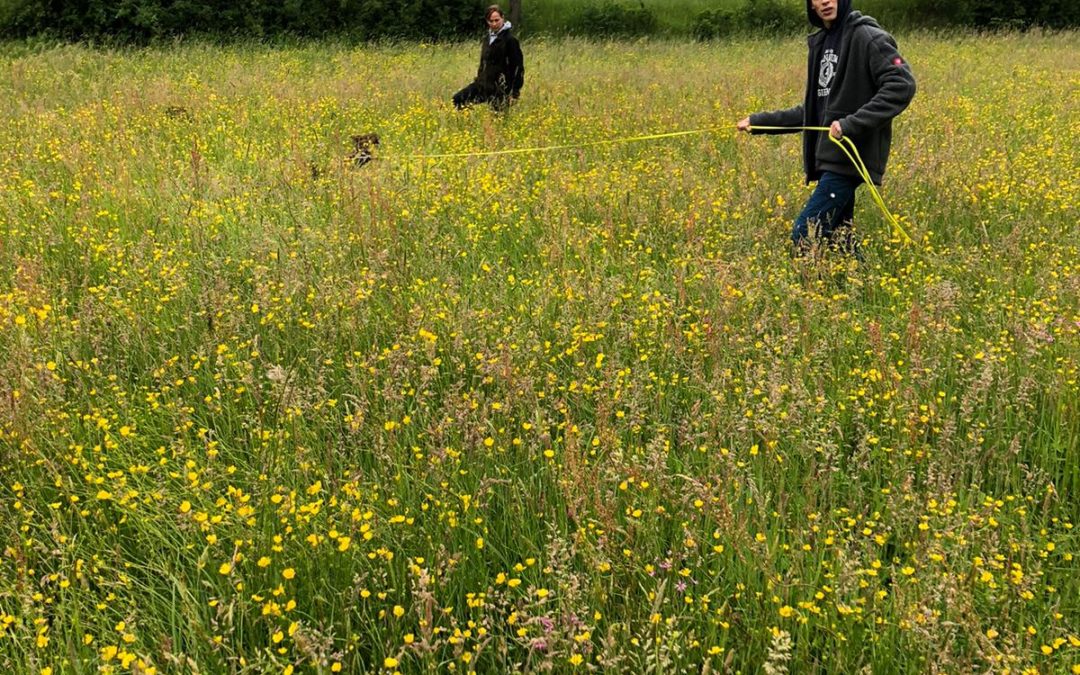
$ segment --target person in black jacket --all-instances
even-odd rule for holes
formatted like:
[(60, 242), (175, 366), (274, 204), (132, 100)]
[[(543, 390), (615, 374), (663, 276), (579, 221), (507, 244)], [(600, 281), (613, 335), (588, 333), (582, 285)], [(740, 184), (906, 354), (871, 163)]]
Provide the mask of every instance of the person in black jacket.
[[(879, 186), (885, 172), (891, 142), (891, 120), (908, 106), (915, 93), (916, 85), (910, 67), (899, 53), (894, 39), (872, 18), (850, 8), (851, 0), (807, 0), (808, 19), (820, 29), (808, 37), (809, 48), (807, 86), (803, 104), (788, 109), (754, 114), (739, 121), (736, 127), (741, 131), (755, 133), (787, 133), (783, 131), (755, 130), (759, 126), (785, 127), (808, 126), (828, 127), (830, 135), (837, 139), (847, 136), (854, 142), (873, 182)], [(803, 159), (807, 183), (817, 180), (817, 186), (795, 222), (791, 237), (798, 253), (809, 245), (811, 226), (815, 226), (820, 239), (831, 240), (840, 228), (850, 237), (856, 190), (863, 181), (841, 148), (819, 132), (803, 132)]]
[(519, 42), (510, 31), (513, 25), (506, 20), (499, 6), (493, 5), (486, 10), (485, 19), (489, 30), (482, 43), (479, 69), (474, 81), (454, 95), (453, 102), (456, 108), (461, 109), (476, 103), (489, 103), (497, 110), (505, 110), (511, 102), (519, 98), (524, 81), (524, 61)]

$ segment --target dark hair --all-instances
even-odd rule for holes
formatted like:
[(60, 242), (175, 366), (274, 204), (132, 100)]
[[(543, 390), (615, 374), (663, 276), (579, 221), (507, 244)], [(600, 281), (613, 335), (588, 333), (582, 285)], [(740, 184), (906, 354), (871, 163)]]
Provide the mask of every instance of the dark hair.
[(501, 18), (505, 16), (500, 6), (496, 4), (493, 4), (488, 7), (485, 12), (484, 16), (485, 20), (489, 19), (493, 13), (498, 13)]

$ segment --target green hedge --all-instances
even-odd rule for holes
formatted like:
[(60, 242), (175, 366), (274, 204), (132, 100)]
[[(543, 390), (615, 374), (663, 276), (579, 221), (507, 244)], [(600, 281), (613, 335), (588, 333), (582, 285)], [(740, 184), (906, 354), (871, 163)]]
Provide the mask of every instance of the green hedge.
[(1080, 25), (1080, 3), (1075, 0), (954, 0), (944, 3), (919, 0), (928, 13), (935, 12), (942, 18), (951, 23), (981, 27), (1027, 27), (1035, 25), (1050, 27), (1070, 27)]
[[(183, 35), (249, 37), (342, 35), (359, 39), (385, 38), (426, 39), (450, 37), (482, 31), (482, 10), (490, 0), (0, 0), (0, 35), (9, 37), (48, 36), (64, 39), (88, 39), (115, 42), (142, 42)], [(568, 32), (598, 37), (659, 34), (691, 34), (702, 40), (747, 33), (791, 34), (809, 30), (803, 2), (788, 0), (720, 0), (710, 10), (692, 14), (673, 28), (668, 14), (699, 10), (703, 3), (684, 0), (580, 0), (561, 12), (558, 27), (531, 24), (529, 15), (543, 16), (544, 0), (523, 0), (525, 19), (523, 28), (527, 33)], [(890, 30), (922, 26), (946, 27), (953, 26), (1025, 28), (1038, 25), (1053, 28), (1080, 26), (1080, 0), (855, 0), (854, 6), (880, 19)]]
[(629, 7), (618, 4), (610, 0), (605, 0), (603, 4), (587, 5), (577, 13), (569, 23), (569, 32), (577, 34), (601, 36), (626, 36), (647, 35), (656, 33), (659, 25), (655, 14), (643, 6)]
[(740, 7), (724, 7), (699, 14), (693, 28), (693, 35), (700, 39), (709, 39), (736, 34), (789, 34), (809, 29), (805, 7), (782, 0), (745, 0)]
[[(924, 27), (1027, 28), (1038, 26), (1053, 28), (1066, 28), (1080, 26), (1080, 0), (954, 0), (948, 3), (937, 0), (878, 0), (877, 2), (853, 3), (855, 7), (878, 18), (891, 30), (907, 27)], [(700, 39), (711, 39), (735, 34), (768, 32), (783, 33), (809, 29), (803, 5), (776, 0), (743, 0), (742, 4), (699, 13), (693, 27), (693, 35)]]
[(122, 42), (140, 42), (183, 35), (205, 35), (235, 37), (348, 35), (361, 39), (392, 37), (413, 39), (446, 37), (482, 30), (484, 0), (0, 0), (0, 32), (8, 36), (48, 35), (65, 39), (95, 39)]
[[(879, 18), (890, 30), (918, 27), (1028, 28), (1035, 26), (1062, 28), (1080, 26), (1080, 0), (953, 0), (949, 2), (933, 0), (855, 0), (854, 7)], [(713, 39), (732, 35), (755, 34), (788, 35), (812, 30), (807, 21), (805, 3), (791, 0), (724, 0), (716, 3), (716, 8), (699, 12), (686, 31), (699, 39)], [(563, 31), (598, 36), (643, 35), (660, 32), (664, 27), (657, 17), (658, 12), (681, 12), (679, 0), (646, 3), (642, 0), (595, 0), (580, 3), (579, 8), (565, 21)], [(525, 29), (543, 33), (547, 27), (530, 25), (526, 22)]]

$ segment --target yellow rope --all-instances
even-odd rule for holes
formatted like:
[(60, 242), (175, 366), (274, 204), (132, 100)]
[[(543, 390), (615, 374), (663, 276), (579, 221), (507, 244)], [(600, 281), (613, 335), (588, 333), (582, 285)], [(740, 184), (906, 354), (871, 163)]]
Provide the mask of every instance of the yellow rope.
[(529, 147), (498, 150), (448, 153), (403, 155), (384, 157), (382, 159), (416, 160), (479, 157), (520, 154), (526, 154), (566, 149), (575, 149), (587, 147), (644, 141), (708, 133), (730, 128), (729, 127), (712, 127), (682, 131), (653, 134), (568, 144)]
[[(526, 154), (646, 141), (702, 134), (734, 129), (727, 125), (688, 130), (575, 143), (484, 151), (386, 156), (378, 157), (385, 160), (419, 160), (480, 157)], [(859, 175), (866, 184), (876, 205), (899, 238), (907, 245), (914, 242), (900, 224), (899, 218), (889, 210), (873, 182), (865, 165), (853, 141), (845, 136), (838, 140), (829, 134), (828, 139), (838, 146), (851, 161)], [(829, 127), (814, 127), (808, 126), (786, 127), (752, 126), (750, 130), (783, 131), (807, 131), (830, 132)]]

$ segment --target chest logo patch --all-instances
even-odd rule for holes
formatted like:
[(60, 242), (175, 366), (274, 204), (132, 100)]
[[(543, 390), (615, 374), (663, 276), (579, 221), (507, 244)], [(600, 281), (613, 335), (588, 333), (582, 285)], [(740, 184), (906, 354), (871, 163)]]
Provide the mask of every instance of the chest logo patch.
[(836, 74), (836, 70), (838, 61), (838, 57), (834, 50), (828, 48), (822, 56), (819, 68), (818, 85), (819, 85), (818, 96), (828, 96), (831, 90), (831, 84)]

